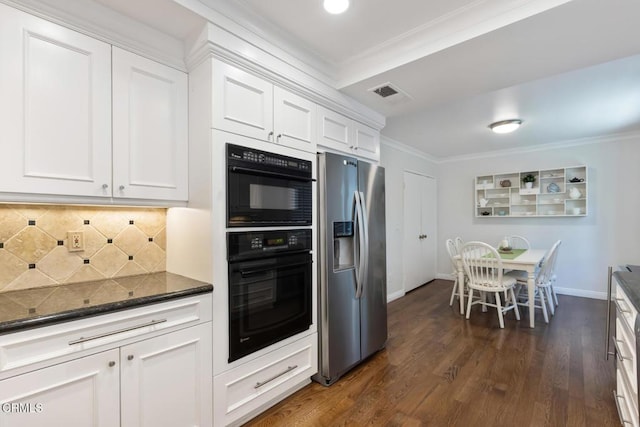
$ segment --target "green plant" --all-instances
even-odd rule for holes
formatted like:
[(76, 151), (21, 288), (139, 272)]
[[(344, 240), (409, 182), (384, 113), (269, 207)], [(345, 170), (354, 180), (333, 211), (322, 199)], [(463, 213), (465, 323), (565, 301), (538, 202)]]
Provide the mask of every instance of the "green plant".
[(527, 183), (527, 182), (531, 182), (532, 183), (536, 181), (536, 179), (535, 175), (531, 174), (528, 174), (522, 177), (522, 182)]

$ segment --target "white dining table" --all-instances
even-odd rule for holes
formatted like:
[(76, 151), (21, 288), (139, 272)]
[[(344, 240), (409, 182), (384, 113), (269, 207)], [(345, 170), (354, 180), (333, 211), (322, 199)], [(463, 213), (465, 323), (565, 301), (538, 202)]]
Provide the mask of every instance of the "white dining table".
[[(508, 259), (502, 258), (503, 268), (509, 270), (518, 270), (527, 272), (527, 285), (528, 297), (529, 319), (530, 327), (535, 328), (535, 274), (536, 268), (542, 261), (547, 251), (546, 249), (529, 249), (513, 259)], [(460, 300), (460, 313), (465, 314), (464, 289), (464, 268), (460, 255), (456, 255), (454, 258), (456, 262)]]

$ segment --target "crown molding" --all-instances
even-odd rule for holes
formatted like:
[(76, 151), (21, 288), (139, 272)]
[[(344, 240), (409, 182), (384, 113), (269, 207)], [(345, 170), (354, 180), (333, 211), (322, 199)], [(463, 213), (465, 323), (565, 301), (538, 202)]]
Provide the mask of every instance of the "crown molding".
[(518, 154), (523, 154), (535, 152), (554, 150), (565, 148), (594, 144), (618, 142), (636, 139), (640, 139), (640, 132), (623, 133), (613, 134), (582, 138), (549, 143), (528, 147), (489, 151), (487, 152), (441, 158), (436, 158), (436, 162), (440, 164), (462, 161), (483, 159)]
[(381, 144), (396, 150), (401, 151), (408, 154), (434, 163), (435, 164), (439, 164), (439, 159), (404, 143), (398, 141), (383, 135), (381, 135), (380, 140)]

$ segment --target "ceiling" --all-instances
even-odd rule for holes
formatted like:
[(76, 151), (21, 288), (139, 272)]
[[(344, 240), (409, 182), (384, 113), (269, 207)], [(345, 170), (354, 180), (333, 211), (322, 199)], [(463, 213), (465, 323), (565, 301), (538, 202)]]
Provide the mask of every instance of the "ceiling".
[[(228, 17), (316, 68), (331, 85), (387, 117), (383, 135), (419, 150), (438, 159), (448, 159), (495, 151), (519, 149), (609, 135), (640, 131), (640, 0), (386, 0), (351, 0), (351, 7), (343, 15), (330, 15), (323, 10), (321, 0), (164, 0), (162, 8), (152, 8), (154, 0), (95, 0), (182, 40), (203, 21), (186, 10), (205, 5)], [(524, 119), (523, 126), (514, 134), (498, 135), (487, 130), (491, 122), (511, 118)], [(371, 89), (390, 82), (401, 94), (384, 99), (373, 93)]]
[[(387, 117), (387, 125), (381, 132), (386, 136), (441, 159), (499, 150), (522, 148), (640, 130), (640, 2), (636, 0), (574, 0), (570, 1), (522, 0), (352, 0), (350, 9), (344, 15), (332, 16), (322, 10), (322, 0), (234, 0), (253, 24), (288, 41), (295, 49), (303, 49), (328, 64), (327, 69), (337, 88)], [(492, 121), (521, 117), (525, 123), (516, 133), (505, 135), (492, 134), (487, 127)], [(401, 95), (383, 99), (369, 90), (388, 82), (401, 90)]]

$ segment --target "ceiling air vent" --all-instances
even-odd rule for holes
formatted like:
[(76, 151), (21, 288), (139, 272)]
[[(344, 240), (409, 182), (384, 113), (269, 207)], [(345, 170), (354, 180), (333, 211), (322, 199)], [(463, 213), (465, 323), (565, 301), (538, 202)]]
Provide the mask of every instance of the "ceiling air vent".
[(398, 93), (399, 92), (389, 85), (385, 85), (374, 89), (373, 92), (384, 98), (388, 97), (389, 96), (394, 95)]
[(391, 83), (388, 82), (370, 89), (368, 90), (378, 95), (383, 98), (386, 103), (393, 105), (405, 102), (412, 98), (408, 94)]

